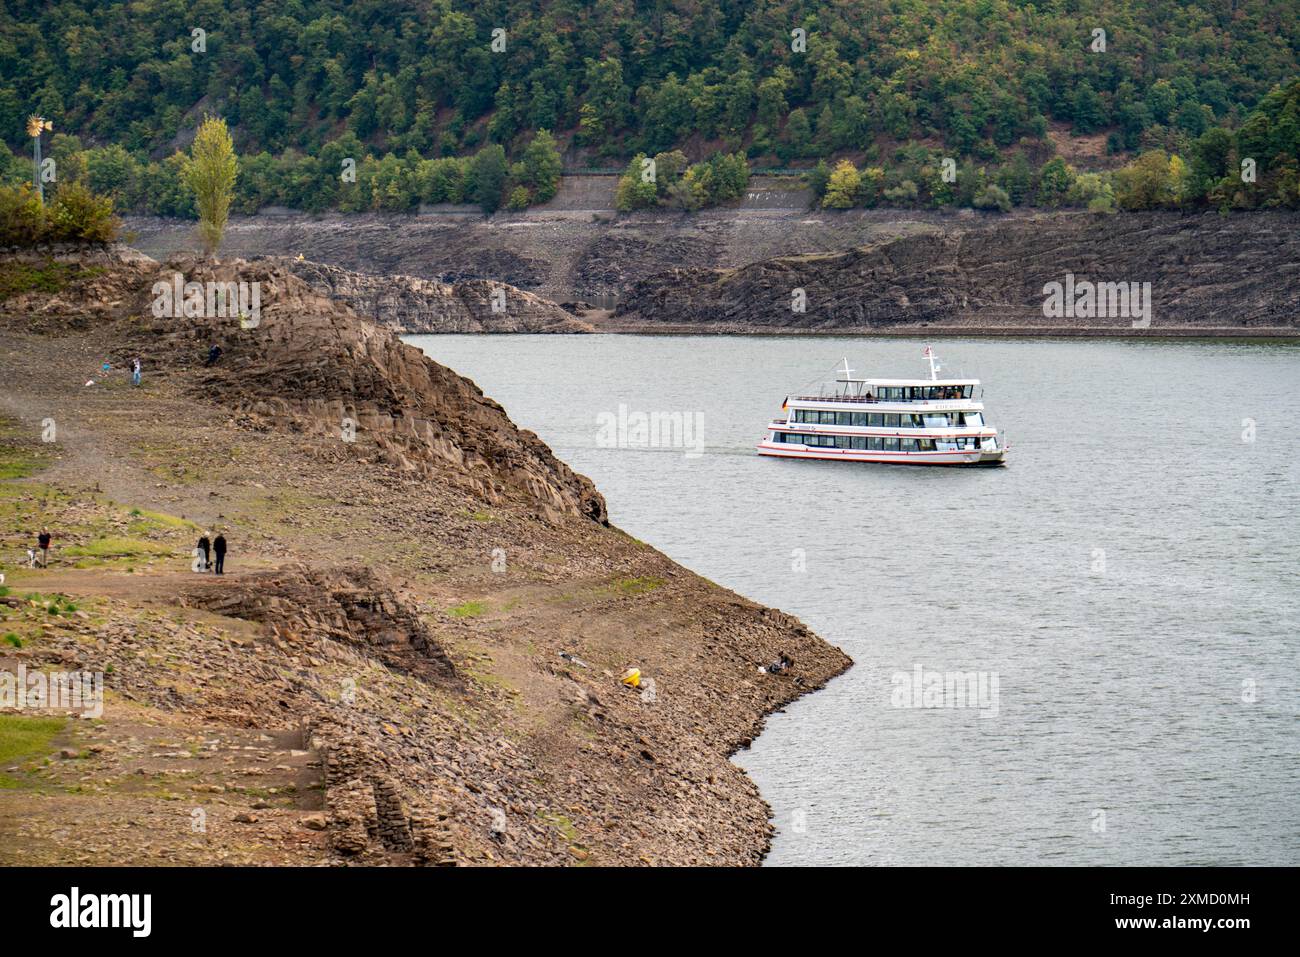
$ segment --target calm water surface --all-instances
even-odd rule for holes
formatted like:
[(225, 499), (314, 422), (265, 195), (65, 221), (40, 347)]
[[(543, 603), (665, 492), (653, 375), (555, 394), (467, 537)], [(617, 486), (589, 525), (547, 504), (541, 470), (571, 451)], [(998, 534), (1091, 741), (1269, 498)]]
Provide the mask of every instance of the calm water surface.
[[(1006, 469), (952, 470), (761, 459), (752, 451), (784, 395), (820, 378), (846, 355), (860, 374), (906, 377), (925, 375), (920, 340), (571, 336), (412, 337), (431, 356), (472, 379), (602, 489), (614, 523), (712, 580), (797, 615), (857, 661), (851, 672), (772, 718), (752, 749), (737, 756), (774, 808), (778, 830), (770, 864), (1300, 864), (1300, 697), (1297, 693), (1300, 572), (1300, 347), (1280, 343), (1011, 340), (935, 340), (947, 372), (982, 378), (989, 421), (1005, 431), (1013, 449)], [(600, 415), (618, 416), (620, 403), (630, 412), (700, 414), (704, 453), (604, 446)], [(974, 672), (997, 682), (996, 707), (897, 707), (894, 677), (919, 668), (929, 672)]]

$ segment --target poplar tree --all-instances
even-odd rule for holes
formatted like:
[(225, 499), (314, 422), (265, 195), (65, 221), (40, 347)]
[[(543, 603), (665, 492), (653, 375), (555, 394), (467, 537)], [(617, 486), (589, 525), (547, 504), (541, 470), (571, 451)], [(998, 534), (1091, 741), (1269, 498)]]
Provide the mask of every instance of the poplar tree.
[(182, 174), (185, 183), (194, 195), (195, 205), (199, 215), (199, 231), (207, 256), (216, 257), (228, 218), (238, 166), (232, 140), (224, 119), (209, 116), (204, 119), (197, 132), (189, 157), (184, 159)]

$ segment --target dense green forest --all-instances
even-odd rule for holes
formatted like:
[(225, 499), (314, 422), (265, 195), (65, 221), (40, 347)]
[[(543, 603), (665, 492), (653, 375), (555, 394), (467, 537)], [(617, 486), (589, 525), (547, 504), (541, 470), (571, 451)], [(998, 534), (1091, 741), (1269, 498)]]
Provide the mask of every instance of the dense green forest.
[[(1054, 167), (1049, 132), (1101, 137), (1109, 154), (1162, 154), (1190, 167), (1193, 152), (1220, 170), (1237, 155), (1257, 158), (1263, 183), (1249, 185), (1244, 205), (1290, 200), (1276, 156), (1241, 153), (1235, 140), (1272, 91), (1282, 100), (1264, 111), (1284, 125), (1296, 98), (1283, 88), (1300, 74), (1300, 0), (721, 0), (717, 1), (437, 0), (197, 0), (36, 0), (5, 3), (0, 25), (0, 178), (14, 182), (31, 163), (23, 123), (34, 112), (54, 122), (50, 153), (128, 208), (186, 215), (175, 154), (205, 112), (226, 117), (243, 158), (237, 207), (247, 211), (272, 201), (308, 209), (408, 209), (420, 202), (478, 202), (486, 209), (542, 202), (553, 189), (555, 165), (622, 166), (632, 157), (689, 156), (699, 167), (686, 186), (659, 185), (654, 201), (692, 207), (726, 199), (736, 156), (754, 166), (812, 166), (814, 185), (828, 206), (960, 202), (991, 207), (1037, 201), (1046, 174), (1048, 202), (1092, 204), (1098, 195)], [(940, 157), (952, 157), (969, 176), (935, 186)], [(337, 175), (347, 157), (359, 164), (355, 184)], [(627, 209), (650, 202), (627, 184)], [(1291, 142), (1285, 131), (1263, 139)]]

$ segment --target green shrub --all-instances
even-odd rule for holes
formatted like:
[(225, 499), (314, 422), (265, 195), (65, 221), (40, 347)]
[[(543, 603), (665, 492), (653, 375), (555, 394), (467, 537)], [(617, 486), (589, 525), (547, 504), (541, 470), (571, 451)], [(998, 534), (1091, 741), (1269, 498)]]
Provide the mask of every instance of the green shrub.
[(96, 195), (82, 183), (73, 182), (59, 186), (53, 203), (47, 211), (50, 238), (65, 242), (110, 243), (116, 238), (121, 224), (113, 214), (113, 203), (110, 197)]
[(510, 193), (507, 204), (507, 208), (512, 211), (517, 211), (525, 209), (529, 206), (531, 199), (528, 189), (523, 186), (516, 186)]
[(1011, 198), (1005, 190), (994, 184), (989, 184), (979, 194), (974, 197), (973, 206), (979, 209), (995, 209), (1004, 213), (1009, 212), (1012, 207)]
[(121, 222), (113, 215), (111, 198), (94, 194), (84, 183), (72, 182), (59, 187), (51, 204), (45, 207), (28, 184), (11, 187), (0, 187), (0, 245), (30, 247), (44, 242), (107, 243), (116, 239)]
[(47, 228), (45, 211), (37, 195), (27, 183), (17, 186), (0, 187), (0, 246), (32, 246), (44, 241)]

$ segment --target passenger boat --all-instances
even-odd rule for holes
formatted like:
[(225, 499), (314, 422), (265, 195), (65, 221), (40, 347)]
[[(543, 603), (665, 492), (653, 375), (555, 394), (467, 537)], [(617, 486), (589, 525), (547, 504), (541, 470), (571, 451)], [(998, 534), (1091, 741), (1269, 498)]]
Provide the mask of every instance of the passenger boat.
[(845, 357), (832, 394), (787, 396), (782, 406), (783, 417), (772, 421), (757, 450), (761, 455), (791, 458), (926, 465), (1003, 466), (1008, 447), (995, 428), (985, 422), (979, 379), (939, 377), (940, 365), (929, 346), (922, 355), (929, 361), (929, 379), (854, 378)]

